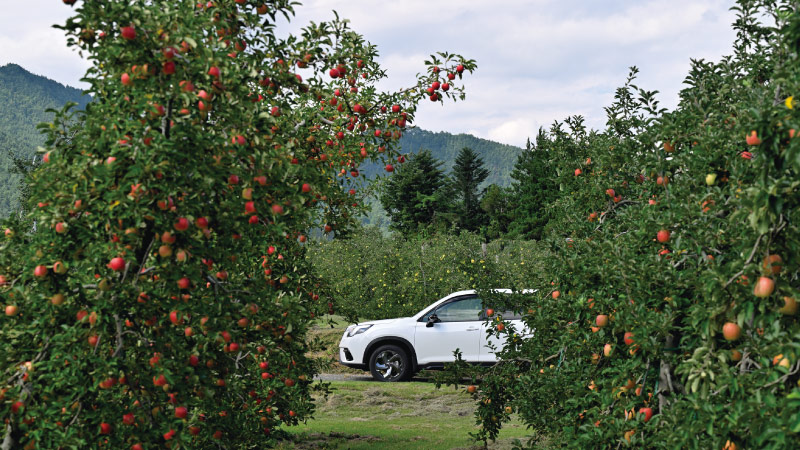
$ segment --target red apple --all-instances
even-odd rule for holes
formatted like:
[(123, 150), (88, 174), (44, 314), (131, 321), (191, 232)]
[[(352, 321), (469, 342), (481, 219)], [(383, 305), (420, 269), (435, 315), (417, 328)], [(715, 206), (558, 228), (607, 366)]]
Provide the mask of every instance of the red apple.
[(633, 338), (634, 334), (635, 333), (630, 332), (626, 332), (624, 335), (624, 343), (627, 345), (632, 345), (634, 342)]
[(746, 141), (747, 145), (752, 146), (756, 146), (761, 144), (761, 139), (757, 136), (757, 132), (754, 130), (752, 130), (751, 133), (746, 136)]
[(214, 66), (212, 66), (208, 71), (208, 75), (217, 78), (220, 76), (220, 70), (218, 67)]
[(102, 434), (106, 435), (110, 434), (112, 429), (110, 424), (104, 422), (100, 424), (100, 434)]
[(37, 265), (34, 269), (34, 276), (41, 278), (45, 277), (47, 275), (48, 271), (47, 267), (43, 265)]
[(121, 28), (121, 35), (124, 39), (128, 40), (132, 40), (136, 38), (136, 32), (134, 27), (132, 26), (126, 26)]
[(773, 292), (775, 287), (775, 283), (771, 278), (762, 276), (758, 280), (754, 288), (754, 294), (756, 297), (765, 298), (770, 296)]
[(596, 321), (595, 321), (597, 326), (602, 328), (608, 325), (609, 319), (608, 315), (601, 314), (596, 316)]
[(133, 84), (133, 80), (128, 73), (123, 73), (121, 76), (121, 83), (125, 86), (132, 86)]
[(657, 238), (658, 242), (663, 243), (665, 243), (669, 241), (671, 233), (667, 230), (660, 230), (657, 234)]
[(120, 257), (114, 257), (116, 258), (112, 258), (109, 264), (109, 268), (110, 268), (115, 271), (119, 272), (125, 269), (126, 264), (124, 259)]
[(644, 422), (648, 422), (651, 418), (653, 414), (653, 410), (649, 407), (644, 407), (639, 409), (639, 413), (644, 414), (644, 418), (643, 420)]
[(734, 341), (740, 338), (741, 334), (741, 327), (735, 323), (731, 322), (726, 322), (722, 328), (724, 338), (729, 341)]
[(7, 305), (5, 308), (5, 315), (11, 317), (17, 315), (18, 311), (18, 307), (14, 305)]
[(186, 418), (188, 414), (188, 410), (185, 406), (180, 406), (175, 408), (175, 417), (179, 418), (180, 419), (184, 419)]
[(156, 377), (153, 377), (153, 382), (155, 386), (164, 386), (167, 384), (167, 380), (163, 374), (160, 375)]
[(174, 228), (179, 231), (184, 231), (188, 229), (189, 225), (189, 220), (183, 217), (182, 217), (178, 219), (174, 225)]
[(187, 277), (183, 277), (177, 281), (178, 288), (184, 290), (189, 289), (191, 282)]

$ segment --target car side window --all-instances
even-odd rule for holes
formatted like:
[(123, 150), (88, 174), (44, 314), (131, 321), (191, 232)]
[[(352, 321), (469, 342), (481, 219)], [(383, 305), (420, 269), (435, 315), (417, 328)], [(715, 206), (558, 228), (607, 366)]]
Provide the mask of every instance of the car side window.
[(479, 297), (464, 297), (445, 303), (423, 317), (422, 320), (427, 321), (431, 314), (435, 313), (441, 322), (452, 322), (475, 321), (481, 320), (482, 308), (482, 303)]

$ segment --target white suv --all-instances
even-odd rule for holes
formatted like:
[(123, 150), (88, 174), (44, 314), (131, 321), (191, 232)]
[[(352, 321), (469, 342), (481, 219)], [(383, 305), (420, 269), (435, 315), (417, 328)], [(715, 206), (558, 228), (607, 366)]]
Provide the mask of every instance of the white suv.
[[(371, 321), (352, 325), (347, 328), (339, 344), (339, 360), (345, 366), (370, 371), (375, 380), (392, 382), (408, 379), (421, 369), (443, 368), (444, 364), (455, 360), (454, 351), (459, 348), (465, 361), (476, 363), (493, 364), (498, 361), (494, 351), (501, 351), (505, 341), (487, 333), (487, 318), (481, 300), (473, 290), (455, 292), (439, 300), (411, 317)], [(502, 314), (503, 319), (515, 325), (516, 330), (525, 329), (518, 315), (508, 312)], [(499, 289), (494, 292), (511, 293), (506, 289)], [(523, 291), (527, 293), (536, 291)]]

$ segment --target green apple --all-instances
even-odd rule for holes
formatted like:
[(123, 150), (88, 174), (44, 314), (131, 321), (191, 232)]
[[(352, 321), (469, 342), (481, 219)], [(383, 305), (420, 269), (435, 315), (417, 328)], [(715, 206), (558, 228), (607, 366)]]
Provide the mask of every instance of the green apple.
[(708, 186), (712, 186), (715, 184), (717, 176), (717, 174), (713, 173), (711, 173), (706, 175), (705, 181)]

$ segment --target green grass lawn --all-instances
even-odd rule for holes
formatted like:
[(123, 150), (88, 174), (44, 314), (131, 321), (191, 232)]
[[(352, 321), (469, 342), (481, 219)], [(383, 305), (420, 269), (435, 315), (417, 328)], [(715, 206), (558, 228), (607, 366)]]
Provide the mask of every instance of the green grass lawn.
[[(345, 381), (330, 383), (334, 392), (327, 399), (317, 398), (318, 409), (314, 419), (298, 426), (286, 429), (295, 437), (294, 442), (283, 442), (278, 449), (297, 449), (422, 449), (481, 448), (467, 433), (476, 429), (474, 415), (475, 401), (463, 391), (450, 388), (436, 389), (433, 384), (421, 382), (391, 383)], [(496, 444), (489, 448), (511, 448), (514, 438), (525, 441), (530, 432), (519, 422), (512, 422), (505, 426)]]

